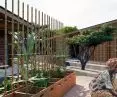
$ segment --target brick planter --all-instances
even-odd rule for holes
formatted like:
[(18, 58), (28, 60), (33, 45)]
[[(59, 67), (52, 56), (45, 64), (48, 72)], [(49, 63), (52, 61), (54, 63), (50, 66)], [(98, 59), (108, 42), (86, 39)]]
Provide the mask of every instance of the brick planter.
[[(65, 93), (69, 91), (76, 83), (76, 76), (74, 72), (68, 72), (66, 76), (65, 77), (60, 79), (56, 78), (51, 79), (51, 80), (50, 84), (51, 83), (49, 87), (45, 88), (30, 87), (30, 86), (27, 88), (23, 88), (13, 93), (9, 94), (3, 97), (63, 97)], [(27, 90), (28, 88), (28, 92)]]
[(69, 72), (69, 74), (66, 74), (68, 75), (63, 78), (59, 80), (58, 81), (51, 85), (47, 88), (46, 88), (39, 93), (31, 97), (63, 97), (66, 93), (67, 92), (76, 84), (76, 76), (74, 72)]

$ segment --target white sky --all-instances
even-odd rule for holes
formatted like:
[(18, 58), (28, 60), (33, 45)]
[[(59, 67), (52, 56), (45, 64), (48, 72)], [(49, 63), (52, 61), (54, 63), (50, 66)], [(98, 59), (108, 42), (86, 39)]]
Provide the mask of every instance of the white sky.
[[(83, 28), (97, 24), (105, 22), (112, 20), (117, 19), (117, 0), (19, 0), (22, 2), (24, 1), (25, 3), (30, 5), (33, 6), (38, 9), (57, 19), (63, 22), (65, 26), (77, 26), (79, 28)], [(4, 5), (4, 0), (0, 0), (0, 5)], [(10, 7), (11, 3), (11, 0), (8, 0), (9, 8), (12, 8)], [(14, 0), (15, 2), (18, 0)]]

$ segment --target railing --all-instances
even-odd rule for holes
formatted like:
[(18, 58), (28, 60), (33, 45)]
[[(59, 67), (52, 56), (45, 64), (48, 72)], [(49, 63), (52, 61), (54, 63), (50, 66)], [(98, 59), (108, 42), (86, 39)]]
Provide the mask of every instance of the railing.
[[(43, 70), (47, 71), (55, 68), (58, 66), (63, 66), (64, 64), (67, 53), (67, 47), (65, 41), (65, 37), (62, 36), (56, 37), (56, 32), (63, 27), (63, 23), (55, 19), (48, 15), (43, 12), (39, 11), (28, 5), (27, 5), (25, 9), (24, 3), (20, 3), (20, 0), (17, 0), (17, 13), (15, 13), (16, 9), (14, 7), (14, 0), (12, 0), (12, 9), (11, 13), (7, 8), (7, 4), (8, 6), (7, 0), (5, 0), (5, 9), (4, 7), (0, 7), (0, 32), (3, 33), (4, 45), (4, 52), (2, 66), (6, 69), (0, 69), (0, 73), (5, 76), (0, 77), (2, 79), (4, 79), (4, 83), (9, 83), (7, 82), (8, 77), (11, 79), (10, 82), (11, 87), (8, 90), (8, 85), (4, 84), (4, 91), (0, 92), (5, 94), (9, 91), (13, 92), (16, 87), (17, 86), (13, 84), (16, 82), (19, 84), (18, 82), (24, 79), (27, 83), (27, 80), (34, 75), (35, 70), (36, 71)], [(3, 82), (1, 81), (0, 85)], [(23, 4), (22, 5), (22, 6), (19, 5)]]

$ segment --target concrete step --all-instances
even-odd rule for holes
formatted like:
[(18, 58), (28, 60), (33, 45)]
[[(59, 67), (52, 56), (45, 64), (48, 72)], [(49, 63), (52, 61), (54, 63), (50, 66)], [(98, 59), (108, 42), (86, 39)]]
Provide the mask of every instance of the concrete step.
[[(88, 63), (87, 62), (86, 69), (88, 69), (101, 70), (102, 71), (106, 69), (108, 67), (106, 66), (103, 64), (104, 65), (97, 63), (99, 64), (93, 63)], [(73, 62), (71, 61), (69, 62), (70, 66), (74, 66), (79, 68), (80, 67), (81, 69), (81, 63), (79, 62)]]
[(99, 63), (91, 62), (89, 61), (86, 66), (85, 70), (81, 70), (81, 63), (77, 60), (71, 60), (66, 62), (70, 63), (69, 64), (69, 66), (67, 66), (68, 71), (69, 70), (72, 70), (76, 72), (77, 75), (86, 76), (94, 77), (95, 76), (99, 73), (105, 70), (106, 70), (107, 66), (106, 67), (104, 63), (101, 63), (97, 62)]
[(78, 68), (68, 68), (66, 69), (75, 71), (76, 75), (79, 76), (87, 76), (94, 77), (100, 72), (96, 72), (89, 70), (82, 70)]
[[(97, 72), (98, 73), (103, 71), (104, 70), (99, 70), (87, 68), (85, 69), (86, 71)], [(71, 66), (67, 67), (67, 69), (81, 69), (81, 67), (74, 66)]]

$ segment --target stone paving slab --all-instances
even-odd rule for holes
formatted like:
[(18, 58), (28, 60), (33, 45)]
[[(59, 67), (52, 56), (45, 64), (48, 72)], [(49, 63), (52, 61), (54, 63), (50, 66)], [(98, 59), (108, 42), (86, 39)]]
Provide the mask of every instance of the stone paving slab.
[(88, 87), (89, 83), (93, 78), (94, 77), (82, 76), (77, 76), (76, 79), (76, 85), (67, 93), (66, 93), (64, 97), (90, 97), (90, 91)]

